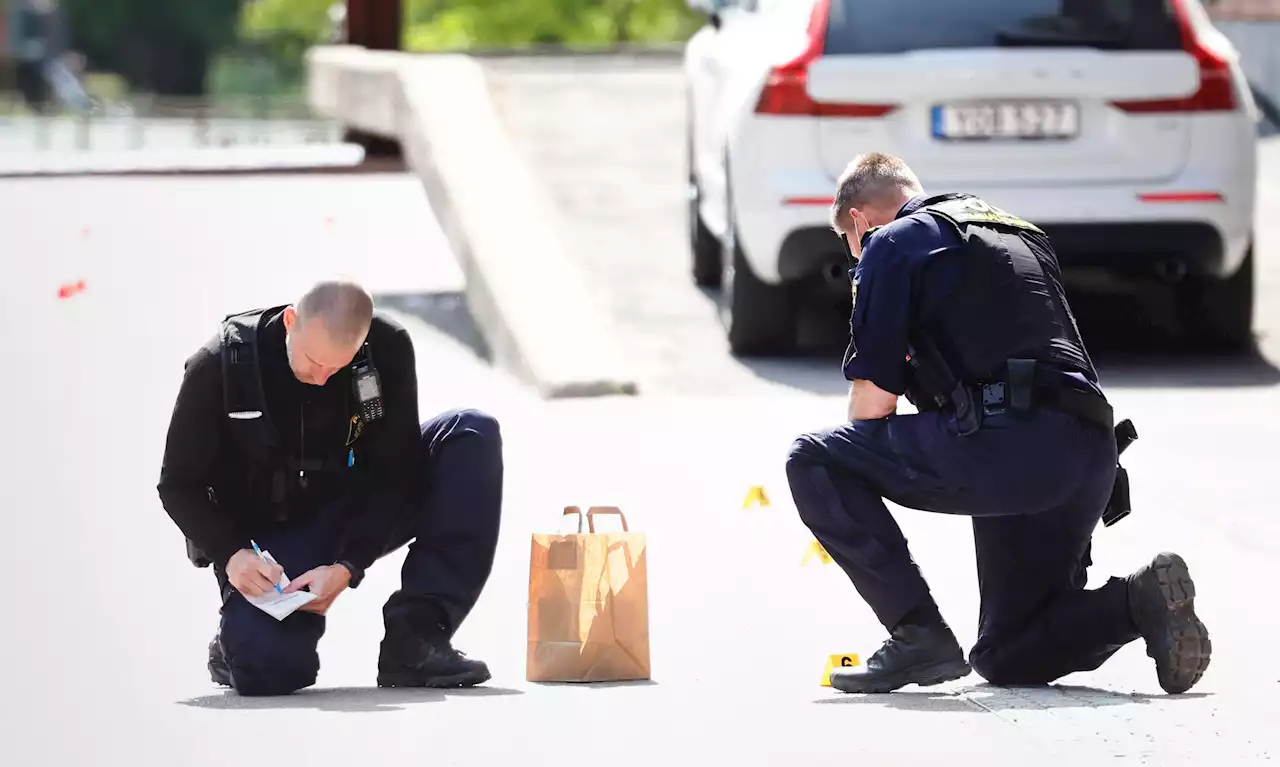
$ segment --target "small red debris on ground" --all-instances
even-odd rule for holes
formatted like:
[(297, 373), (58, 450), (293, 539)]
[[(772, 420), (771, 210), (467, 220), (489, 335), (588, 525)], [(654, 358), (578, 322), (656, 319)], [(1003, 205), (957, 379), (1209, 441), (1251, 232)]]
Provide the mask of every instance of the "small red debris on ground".
[(86, 290), (86, 285), (83, 279), (73, 283), (65, 283), (61, 285), (58, 291), (58, 295), (59, 299), (66, 299)]

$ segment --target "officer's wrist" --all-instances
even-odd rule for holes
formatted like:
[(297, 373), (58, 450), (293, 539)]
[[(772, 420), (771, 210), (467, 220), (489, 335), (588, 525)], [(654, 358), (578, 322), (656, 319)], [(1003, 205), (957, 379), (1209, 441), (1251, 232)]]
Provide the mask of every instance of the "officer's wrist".
[(346, 560), (339, 560), (334, 563), (334, 566), (340, 567), (348, 572), (349, 587), (354, 588), (358, 586), (364, 575), (363, 571), (358, 568)]

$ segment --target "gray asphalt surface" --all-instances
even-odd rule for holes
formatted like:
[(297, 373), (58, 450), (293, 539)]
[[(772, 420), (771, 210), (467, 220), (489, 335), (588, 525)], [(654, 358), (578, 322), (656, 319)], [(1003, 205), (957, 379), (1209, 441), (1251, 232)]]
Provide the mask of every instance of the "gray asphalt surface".
[[(687, 287), (682, 243), (655, 232), (650, 272), (596, 273), (611, 297), (643, 298), (655, 322), (647, 333), (640, 319), (626, 329), (661, 388), (647, 397), (543, 404), (485, 365), (457, 297), (461, 282), (416, 182), (406, 176), (0, 181), (0, 226), (6, 253), (0, 285), (0, 325), (11, 365), (4, 389), (11, 405), (0, 490), (4, 631), (0, 633), (0, 762), (7, 765), (299, 763), (568, 764), (726, 763), (748, 765), (842, 762), (902, 765), (982, 758), (984, 764), (1260, 764), (1273, 755), (1280, 665), (1270, 647), (1278, 622), (1265, 599), (1278, 553), (1274, 472), (1280, 428), (1279, 376), (1264, 362), (1119, 360), (1108, 369), (1114, 399), (1143, 435), (1125, 457), (1134, 482), (1135, 515), (1096, 538), (1092, 582), (1131, 571), (1160, 549), (1179, 550), (1190, 562), (1217, 653), (1206, 679), (1191, 695), (1165, 697), (1139, 644), (1128, 646), (1098, 672), (1076, 675), (1049, 689), (1000, 690), (974, 676), (937, 688), (870, 697), (841, 696), (817, 685), (827, 653), (873, 653), (884, 635), (837, 567), (800, 564), (809, 539), (788, 498), (782, 463), (794, 435), (838, 421), (844, 408), (838, 371), (819, 361), (750, 369), (725, 356), (713, 315)], [(192, 567), (154, 492), (165, 428), (184, 359), (230, 310), (288, 300), (311, 280), (338, 270), (361, 277), (415, 334), (424, 413), (462, 406), (486, 408), (502, 421), (507, 450), (507, 498), (498, 563), (483, 599), (458, 636), (459, 647), (491, 664), (495, 678), (482, 689), (461, 692), (381, 691), (373, 687), (382, 600), (397, 586), (398, 555), (373, 568), (365, 585), (342, 596), (331, 613), (318, 687), (286, 698), (244, 699), (210, 685), (204, 650), (218, 620), (212, 575)], [(653, 682), (579, 687), (524, 682), (529, 534), (555, 529), (564, 505), (617, 504), (648, 537)], [(972, 642), (977, 609), (971, 535), (965, 520), (902, 512), (899, 521), (961, 642)], [(1264, 227), (1264, 330), (1276, 335), (1275, 224)], [(744, 512), (741, 500), (754, 484), (765, 485), (773, 505)], [(62, 301), (58, 286), (83, 279), (86, 291)], [(1269, 180), (1262, 216), (1280, 204), (1280, 190)]]

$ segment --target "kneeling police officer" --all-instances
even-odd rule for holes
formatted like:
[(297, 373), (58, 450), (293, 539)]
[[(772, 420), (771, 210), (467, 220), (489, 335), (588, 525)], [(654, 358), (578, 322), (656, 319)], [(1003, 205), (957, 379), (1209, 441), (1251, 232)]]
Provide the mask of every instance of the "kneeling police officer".
[[(848, 424), (798, 438), (785, 467), (801, 519), (851, 580), (891, 636), (862, 668), (839, 669), (831, 674), (832, 687), (847, 692), (888, 692), (909, 684), (930, 685), (964, 677), (972, 669), (996, 685), (1044, 685), (1073, 672), (1096, 669), (1124, 645), (1141, 637), (1155, 663), (1159, 685), (1170, 694), (1184, 692), (1197, 683), (1209, 664), (1209, 633), (1193, 611), (1195, 588), (1183, 558), (1163, 552), (1129, 576), (1086, 590), (1092, 535), (1100, 518), (1108, 525), (1128, 512), (1127, 475), (1117, 462), (1122, 440), (1137, 437), (1126, 420), (1117, 429), (1061, 286), (1060, 268), (1047, 236), (1036, 227), (965, 193), (924, 196), (919, 180), (901, 160), (874, 152), (855, 159), (841, 176), (832, 208), (832, 225), (848, 249), (854, 298), (843, 374), (851, 383)], [(942, 615), (884, 499), (910, 509), (972, 516), (980, 591), (979, 635), (967, 658)], [(916, 405), (917, 414), (895, 414), (899, 395)]]
[[(379, 686), (471, 686), (490, 679), (488, 666), (453, 649), (452, 636), (477, 601), (491, 571), (498, 536), (504, 463), (499, 427), (492, 417), (474, 410), (451, 411), (419, 423), (415, 353), (406, 329), (373, 309), (372, 299), (360, 285), (332, 280), (314, 285), (296, 304), (227, 316), (219, 333), (188, 359), (169, 428), (158, 490), (165, 509), (187, 539), (188, 552), (196, 566), (212, 565), (222, 599), (219, 629), (208, 650), (212, 680), (247, 695), (286, 694), (314, 684), (319, 670), (317, 645), (325, 629), (326, 613), (345, 588), (356, 588), (373, 562), (411, 542), (401, 572), (401, 587), (386, 601), (377, 675)], [(286, 590), (308, 589), (316, 598), (279, 622), (246, 600), (270, 592), (283, 571), (293, 579)], [(255, 544), (272, 555), (276, 565), (254, 551)]]

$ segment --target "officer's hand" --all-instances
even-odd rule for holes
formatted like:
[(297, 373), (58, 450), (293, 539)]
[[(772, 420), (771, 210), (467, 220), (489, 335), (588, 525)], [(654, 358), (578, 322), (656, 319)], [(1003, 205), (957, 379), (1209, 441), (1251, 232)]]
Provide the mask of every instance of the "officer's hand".
[(351, 574), (343, 565), (326, 565), (309, 571), (292, 580), (284, 593), (290, 593), (306, 588), (317, 598), (297, 609), (324, 615), (336, 597), (349, 586)]
[(226, 570), (229, 581), (240, 593), (247, 597), (258, 597), (273, 589), (283, 575), (282, 566), (270, 564), (251, 549), (241, 549), (228, 560)]

